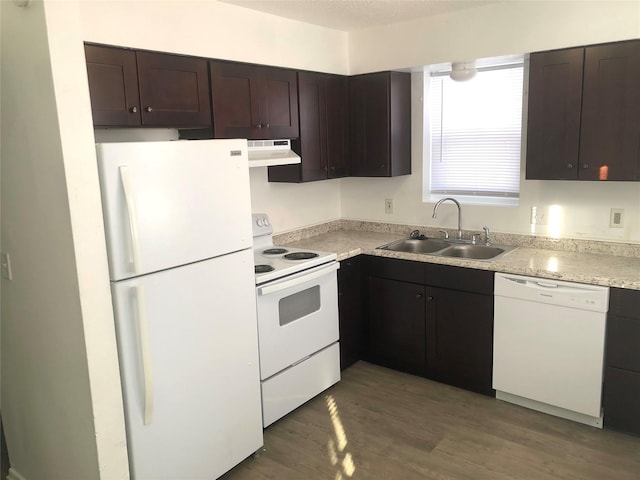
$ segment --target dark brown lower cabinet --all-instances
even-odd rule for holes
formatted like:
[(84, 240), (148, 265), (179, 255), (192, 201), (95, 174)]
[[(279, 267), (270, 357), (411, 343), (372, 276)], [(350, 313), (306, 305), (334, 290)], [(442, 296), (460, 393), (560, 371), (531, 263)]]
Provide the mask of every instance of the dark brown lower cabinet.
[(370, 276), (368, 280), (369, 311), (368, 318), (368, 353), (374, 359), (376, 363), (410, 373), (421, 375), (425, 374), (426, 361), (425, 310), (425, 286), (412, 283)]
[(427, 331), (427, 374), (431, 379), (488, 395), (496, 395), (492, 388), (493, 296), (432, 287), (427, 287)]
[(635, 372), (611, 367), (607, 367), (605, 372), (606, 380), (603, 398), (604, 410), (604, 427), (638, 435), (640, 435), (640, 372)]
[(606, 364), (603, 394), (604, 427), (640, 435), (640, 347), (640, 291), (615, 288), (611, 288), (610, 293), (609, 311), (607, 318), (606, 352)]
[(366, 333), (365, 358), (371, 362), (491, 396), (496, 395), (492, 387), (493, 337), (493, 272), (379, 257), (366, 257), (367, 264), (363, 270), (366, 281), (365, 303)]
[(362, 312), (361, 277), (361, 260), (358, 256), (340, 262), (338, 273), (338, 295), (339, 317), (340, 351), (340, 363), (341, 369), (347, 368), (362, 358), (363, 351), (364, 331)]

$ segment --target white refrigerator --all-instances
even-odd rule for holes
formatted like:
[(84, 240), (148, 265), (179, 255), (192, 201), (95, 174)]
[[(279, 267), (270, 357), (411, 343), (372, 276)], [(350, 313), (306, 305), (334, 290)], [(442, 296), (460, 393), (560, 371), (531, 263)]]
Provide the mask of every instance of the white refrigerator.
[(97, 144), (98, 161), (123, 395), (131, 480), (186, 480), (215, 479), (263, 446), (248, 166), (246, 140), (181, 141)]

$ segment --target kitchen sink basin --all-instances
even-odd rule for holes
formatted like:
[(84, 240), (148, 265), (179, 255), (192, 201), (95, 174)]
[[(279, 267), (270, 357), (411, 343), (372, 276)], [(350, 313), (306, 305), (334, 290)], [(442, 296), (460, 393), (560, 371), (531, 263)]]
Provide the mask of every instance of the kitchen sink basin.
[(513, 246), (472, 244), (468, 243), (455, 243), (455, 241), (446, 241), (441, 239), (429, 238), (409, 238), (400, 240), (376, 248), (379, 249), (400, 252), (431, 255), (436, 256), (467, 259), (482, 260), (493, 260), (517, 248)]
[(449, 247), (449, 243), (439, 239), (429, 238), (407, 238), (378, 247), (380, 249), (401, 252), (423, 254), (431, 254)]
[(475, 245), (471, 244), (455, 244), (450, 246), (444, 251), (440, 252), (440, 256), (473, 259), (478, 259), (483, 260), (492, 259), (505, 252), (505, 248), (496, 246)]

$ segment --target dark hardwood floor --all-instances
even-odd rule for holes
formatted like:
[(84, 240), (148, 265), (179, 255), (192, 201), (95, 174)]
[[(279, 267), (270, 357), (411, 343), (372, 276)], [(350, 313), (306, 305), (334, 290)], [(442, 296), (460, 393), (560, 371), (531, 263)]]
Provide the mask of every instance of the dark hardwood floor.
[(362, 362), (358, 363), (343, 372), (342, 381), (265, 430), (264, 449), (223, 476), (223, 480), (264, 479), (344, 480), (355, 479), (501, 480), (505, 479), (640, 480), (640, 438), (586, 426), (540, 413), (452, 387)]

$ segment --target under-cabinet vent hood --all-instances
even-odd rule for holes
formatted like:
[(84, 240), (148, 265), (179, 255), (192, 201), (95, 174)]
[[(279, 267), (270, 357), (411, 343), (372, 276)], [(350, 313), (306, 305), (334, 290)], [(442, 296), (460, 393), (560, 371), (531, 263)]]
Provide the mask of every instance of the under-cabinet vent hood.
[(258, 167), (293, 164), (301, 163), (301, 158), (291, 148), (290, 140), (286, 139), (282, 140), (248, 140), (248, 158), (250, 167)]

